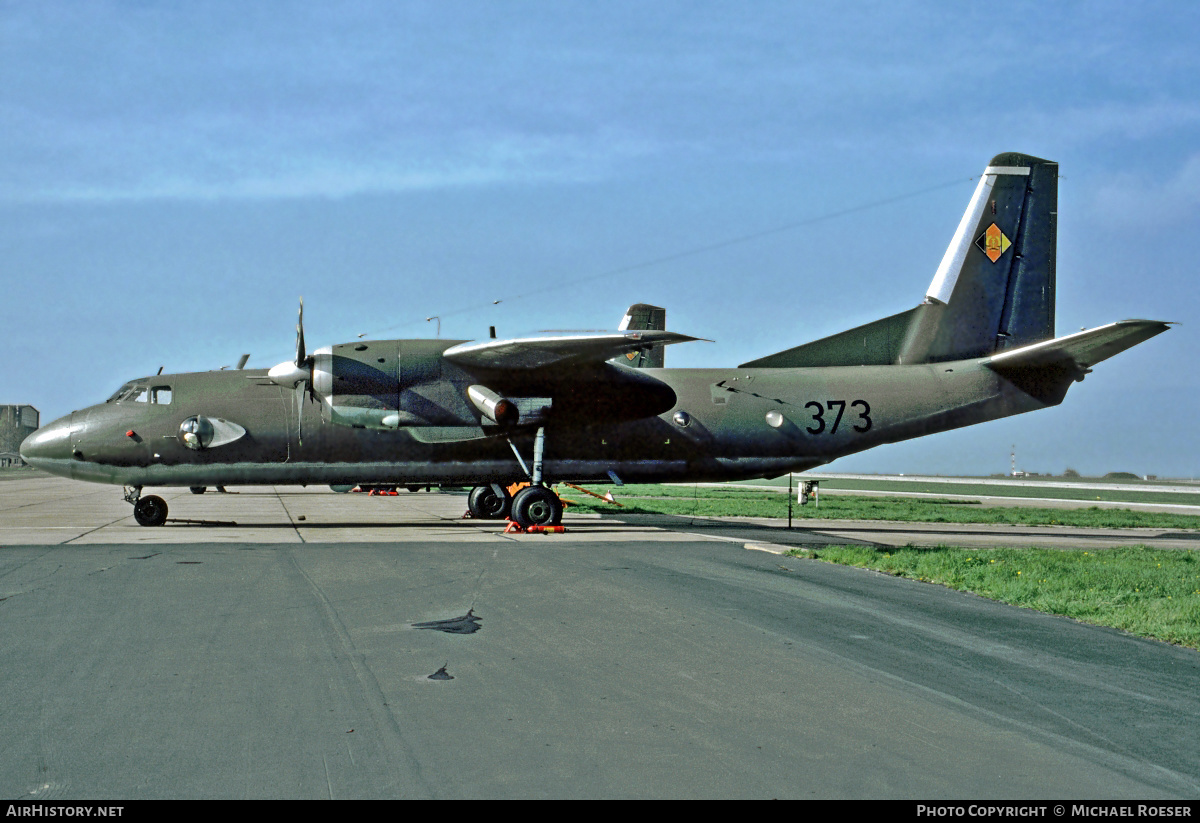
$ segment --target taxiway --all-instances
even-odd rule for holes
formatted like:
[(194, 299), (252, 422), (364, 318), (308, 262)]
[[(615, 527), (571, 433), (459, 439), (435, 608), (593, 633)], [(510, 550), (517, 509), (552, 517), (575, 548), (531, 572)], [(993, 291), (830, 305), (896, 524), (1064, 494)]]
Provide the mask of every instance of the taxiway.
[(462, 496), (420, 493), (384, 498), (295, 489), (247, 489), (228, 495), (169, 492), (173, 522), (153, 530), (136, 526), (118, 490), (32, 475), (0, 484), (0, 793), (11, 798), (725, 797), (1104, 798), (1195, 797), (1200, 791), (1200, 653), (915, 582), (746, 548), (784, 545), (755, 524), (637, 523), (567, 516), (567, 535), (504, 535), (498, 523), (462, 520)]

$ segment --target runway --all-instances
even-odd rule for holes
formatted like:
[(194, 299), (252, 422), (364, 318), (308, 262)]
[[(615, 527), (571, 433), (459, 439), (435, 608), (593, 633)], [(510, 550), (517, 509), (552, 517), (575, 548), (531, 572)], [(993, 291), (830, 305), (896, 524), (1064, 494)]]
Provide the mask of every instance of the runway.
[(256, 489), (237, 494), (167, 494), (174, 521), (154, 530), (135, 526), (118, 489), (32, 475), (0, 484), (0, 793), (9, 798), (741, 797), (924, 798), (1190, 798), (1200, 793), (1200, 654), (910, 581), (751, 549), (785, 545), (754, 524), (635, 524), (568, 515), (566, 535), (503, 535), (499, 524), (461, 520), (463, 497), (425, 492), (381, 499), (301, 489)]

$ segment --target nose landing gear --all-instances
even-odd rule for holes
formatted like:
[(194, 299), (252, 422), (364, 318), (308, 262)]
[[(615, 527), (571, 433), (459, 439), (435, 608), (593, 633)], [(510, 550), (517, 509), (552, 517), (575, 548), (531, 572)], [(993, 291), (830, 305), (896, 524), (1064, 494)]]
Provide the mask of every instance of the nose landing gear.
[(167, 519), (168, 507), (165, 501), (160, 497), (153, 495), (142, 497), (140, 485), (135, 487), (124, 487), (124, 499), (133, 505), (135, 520), (142, 526), (162, 526)]

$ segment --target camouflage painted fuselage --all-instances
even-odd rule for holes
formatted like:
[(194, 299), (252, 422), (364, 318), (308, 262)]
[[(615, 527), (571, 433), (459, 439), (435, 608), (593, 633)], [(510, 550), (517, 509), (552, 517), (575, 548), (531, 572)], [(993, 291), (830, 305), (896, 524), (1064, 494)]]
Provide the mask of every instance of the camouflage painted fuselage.
[[(26, 451), (37, 465), (77, 479), (135, 486), (382, 483), (456, 485), (525, 480), (525, 471), (514, 453), (514, 445), (528, 466), (536, 425), (545, 425), (545, 472), (548, 481), (606, 480), (612, 471), (624, 481), (701, 481), (770, 477), (802, 470), (881, 444), (911, 438), (1051, 405), (1062, 395), (1037, 399), (974, 360), (910, 366), (852, 366), (823, 368), (651, 369), (638, 372), (607, 364), (592, 384), (577, 377), (550, 400), (549, 408), (538, 418), (506, 429), (492, 424), (465, 399), (467, 387), (480, 377), (440, 362), (440, 351), (455, 341), (372, 341), (366, 352), (385, 359), (371, 379), (375, 388), (364, 392), (365, 367), (356, 370), (361, 383), (327, 399), (306, 398), (298, 428), (293, 393), (265, 380), (265, 371), (224, 371), (147, 377), (132, 383), (150, 388), (169, 389), (169, 403), (116, 399), (72, 413), (42, 430)], [(246, 433), (231, 442), (201, 449), (188, 448), (180, 436), (181, 423), (197, 415), (238, 425)], [(404, 384), (399, 373), (402, 350), (409, 359), (409, 370), (421, 376)], [(373, 422), (400, 411), (404, 422), (390, 427)], [(424, 368), (411, 369), (416, 347), (426, 348)], [(658, 403), (657, 415), (643, 416), (639, 403)], [(619, 419), (625, 402), (635, 419)], [(521, 386), (503, 386), (497, 389), (513, 394)]]

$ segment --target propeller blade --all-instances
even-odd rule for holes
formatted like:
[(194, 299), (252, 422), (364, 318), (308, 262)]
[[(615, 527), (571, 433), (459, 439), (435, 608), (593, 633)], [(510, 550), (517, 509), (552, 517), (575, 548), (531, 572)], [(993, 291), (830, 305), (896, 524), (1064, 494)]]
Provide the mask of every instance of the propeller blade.
[(296, 411), (296, 420), (298, 445), (302, 445), (302, 420), (304, 399), (306, 388), (305, 381), (298, 381), (295, 387)]
[(298, 367), (302, 367), (306, 358), (306, 353), (303, 328), (303, 299), (301, 295), (299, 305), (299, 310), (298, 321), (296, 329), (297, 333), (296, 348), (296, 357), (295, 362)]

